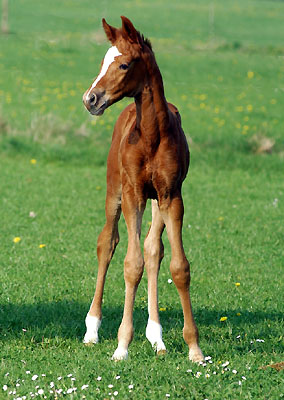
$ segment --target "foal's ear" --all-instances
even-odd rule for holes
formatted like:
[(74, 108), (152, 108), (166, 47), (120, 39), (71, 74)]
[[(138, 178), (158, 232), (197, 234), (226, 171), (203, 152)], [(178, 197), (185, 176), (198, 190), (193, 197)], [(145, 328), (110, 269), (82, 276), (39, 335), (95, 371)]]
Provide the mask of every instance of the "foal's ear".
[(122, 32), (125, 38), (126, 38), (129, 40), (133, 43), (140, 44), (139, 36), (135, 28), (130, 20), (124, 16), (121, 16), (122, 24)]
[(102, 24), (107, 37), (109, 41), (110, 41), (113, 45), (116, 40), (116, 34), (117, 30), (116, 28), (109, 25), (103, 17), (102, 21)]

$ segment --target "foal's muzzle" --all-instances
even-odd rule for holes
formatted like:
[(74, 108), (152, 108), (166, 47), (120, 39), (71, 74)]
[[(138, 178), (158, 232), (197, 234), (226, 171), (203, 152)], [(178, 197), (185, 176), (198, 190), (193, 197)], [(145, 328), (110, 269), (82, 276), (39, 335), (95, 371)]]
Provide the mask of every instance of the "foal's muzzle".
[(90, 93), (89, 90), (84, 93), (83, 98), (83, 102), (87, 110), (93, 115), (99, 116), (103, 114), (104, 110), (107, 108), (108, 104), (107, 100), (105, 98), (105, 93), (95, 93), (94, 91)]

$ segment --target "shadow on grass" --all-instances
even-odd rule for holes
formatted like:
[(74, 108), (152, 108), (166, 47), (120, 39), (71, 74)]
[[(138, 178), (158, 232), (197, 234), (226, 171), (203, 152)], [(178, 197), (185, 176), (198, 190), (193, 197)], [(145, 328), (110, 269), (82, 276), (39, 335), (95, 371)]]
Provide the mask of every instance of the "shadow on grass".
[[(41, 340), (42, 337), (55, 338), (76, 339), (80, 341), (83, 337), (85, 332), (85, 326), (84, 322), (85, 316), (88, 310), (89, 304), (65, 300), (63, 301), (54, 301), (46, 303), (42, 302), (33, 304), (8, 304), (0, 305), (0, 333), (2, 340), (21, 337), (25, 331), (37, 340)], [(239, 328), (251, 326), (263, 325), (263, 337), (273, 335), (272, 328), (267, 328), (270, 322), (277, 325), (283, 323), (283, 314), (271, 311), (257, 311), (251, 312), (245, 311), (241, 311), (241, 318), (236, 315), (236, 310), (227, 310), (228, 322), (230, 326)], [(101, 340), (115, 339), (121, 320), (123, 312), (123, 304), (115, 307), (108, 307), (106, 304), (103, 308), (103, 322), (100, 332), (100, 336)], [(220, 321), (221, 311), (216, 310), (212, 310), (208, 309), (196, 310), (194, 314), (197, 324), (200, 328), (205, 327), (217, 329), (224, 325)], [(178, 328), (182, 331), (183, 323), (183, 315), (181, 309), (169, 309), (160, 313), (161, 323), (165, 332)], [(140, 335), (144, 335), (148, 317), (147, 309), (146, 305), (141, 308), (137, 307), (134, 311), (134, 326), (136, 334)]]

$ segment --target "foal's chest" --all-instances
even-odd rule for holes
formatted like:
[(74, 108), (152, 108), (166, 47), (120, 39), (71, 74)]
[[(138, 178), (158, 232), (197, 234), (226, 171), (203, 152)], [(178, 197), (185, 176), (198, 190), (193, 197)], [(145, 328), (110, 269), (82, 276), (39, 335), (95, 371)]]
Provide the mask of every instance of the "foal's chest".
[(158, 199), (161, 195), (164, 196), (164, 193), (170, 193), (177, 180), (176, 180), (178, 173), (171, 174), (167, 175), (167, 169), (162, 160), (162, 163), (159, 157), (152, 157), (143, 152), (135, 151), (131, 151), (130, 150), (121, 154), (121, 179), (123, 188), (128, 188), (133, 191), (135, 197), (142, 200), (151, 199)]

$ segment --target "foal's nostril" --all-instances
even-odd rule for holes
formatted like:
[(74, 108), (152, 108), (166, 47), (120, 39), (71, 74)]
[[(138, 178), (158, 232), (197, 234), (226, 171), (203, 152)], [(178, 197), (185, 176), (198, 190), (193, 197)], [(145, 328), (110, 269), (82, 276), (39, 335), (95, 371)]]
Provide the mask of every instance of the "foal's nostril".
[(91, 105), (95, 103), (96, 101), (96, 96), (93, 94), (92, 94), (89, 99), (89, 101)]

